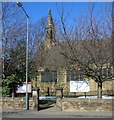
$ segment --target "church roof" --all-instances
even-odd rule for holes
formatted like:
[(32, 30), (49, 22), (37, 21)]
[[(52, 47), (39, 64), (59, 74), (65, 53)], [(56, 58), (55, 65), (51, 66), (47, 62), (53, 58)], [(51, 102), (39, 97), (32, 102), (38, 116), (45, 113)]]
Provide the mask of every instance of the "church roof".
[[(77, 40), (79, 41), (69, 41), (59, 42), (55, 45), (50, 48), (45, 54), (45, 66), (49, 67), (53, 67), (52, 66), (56, 68), (59, 67), (66, 67), (70, 64), (71, 65), (76, 64), (75, 58), (76, 59), (81, 59), (79, 60), (85, 64), (89, 62), (90, 60), (90, 64), (94, 63), (94, 59), (97, 63), (101, 64), (105, 64), (107, 61), (108, 63), (112, 61), (112, 53), (111, 44), (111, 40), (89, 40), (81, 41)], [(73, 61), (74, 58), (74, 63)]]

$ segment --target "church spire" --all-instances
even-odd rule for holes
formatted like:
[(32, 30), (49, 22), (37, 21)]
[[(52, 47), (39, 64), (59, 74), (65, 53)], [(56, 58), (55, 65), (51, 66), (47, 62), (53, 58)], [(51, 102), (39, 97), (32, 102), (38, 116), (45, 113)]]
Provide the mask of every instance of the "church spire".
[(52, 15), (51, 14), (51, 10), (49, 8), (48, 13), (48, 22), (47, 27), (50, 27), (48, 26), (54, 27), (53, 22)]
[(46, 50), (50, 48), (55, 42), (55, 30), (53, 22), (53, 19), (51, 14), (51, 10), (49, 8), (48, 15), (48, 20), (46, 30), (45, 44), (45, 48)]

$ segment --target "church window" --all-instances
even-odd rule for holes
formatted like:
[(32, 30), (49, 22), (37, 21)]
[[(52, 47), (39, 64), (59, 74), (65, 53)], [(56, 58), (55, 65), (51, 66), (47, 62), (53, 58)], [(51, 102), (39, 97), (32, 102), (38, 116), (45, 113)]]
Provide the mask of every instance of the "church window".
[(78, 71), (74, 70), (68, 70), (67, 73), (67, 81), (83, 81), (84, 77), (83, 73), (82, 72), (77, 70)]
[(47, 71), (49, 72), (45, 72), (41, 73), (41, 82), (57, 82), (57, 72), (55, 71)]

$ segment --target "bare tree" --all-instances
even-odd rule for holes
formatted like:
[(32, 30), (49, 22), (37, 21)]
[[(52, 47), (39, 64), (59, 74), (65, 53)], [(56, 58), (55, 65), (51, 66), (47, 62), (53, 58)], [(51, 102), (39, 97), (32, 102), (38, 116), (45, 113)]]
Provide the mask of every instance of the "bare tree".
[[(15, 76), (18, 78), (16, 82), (18, 82), (25, 81), (26, 61), (26, 38), (27, 38), (26, 34), (27, 28), (26, 20), (25, 16), (26, 17), (23, 12), (16, 4), (17, 3), (11, 3), (7, 2), (2, 4), (2, 12), (3, 10), (2, 21), (3, 31), (2, 40), (3, 58), (3, 72), (5, 76), (5, 79), (8, 77), (7, 82), (11, 81), (9, 78), (12, 79), (12, 80), (11, 85), (13, 84), (12, 82), (14, 82), (12, 76), (15, 77)], [(30, 19), (29, 26), (29, 59), (28, 63), (29, 67), (28, 71), (29, 73), (28, 75), (30, 81), (34, 75), (37, 73), (36, 64), (36, 57), (37, 53), (40, 49), (42, 45), (41, 45), (44, 39), (44, 37), (45, 21), (46, 17), (42, 18), (36, 23), (34, 25)], [(6, 83), (3, 84), (4, 87), (6, 84)], [(5, 82), (7, 80), (2, 80)], [(10, 85), (9, 87), (11, 87)]]
[[(83, 74), (90, 78), (94, 79), (98, 84), (98, 98), (101, 98), (102, 96), (102, 84), (103, 82), (108, 80), (112, 80), (113, 75), (112, 72), (112, 60), (111, 41), (111, 12), (110, 7), (111, 9), (111, 4), (107, 4), (104, 6), (100, 6), (99, 13), (95, 14), (95, 4), (91, 3), (88, 7), (88, 14), (85, 14), (88, 16), (82, 16), (78, 17), (78, 21), (74, 21), (78, 24), (73, 24), (73, 28), (71, 25), (71, 29), (67, 29), (65, 17), (63, 15), (64, 11), (62, 7), (61, 13), (59, 10), (58, 12), (60, 16), (61, 29), (61, 33), (63, 37), (63, 42), (59, 42), (60, 47), (61, 45), (60, 52), (65, 58), (67, 65), (67, 67), (69, 67), (73, 69), (81, 69), (79, 70), (83, 72)], [(72, 38), (75, 38), (73, 41)], [(103, 12), (106, 11), (105, 13)]]
[[(26, 17), (21, 9), (14, 3), (7, 2), (2, 4), (2, 9), (3, 13), (2, 18), (3, 34), (2, 38), (3, 60), (4, 64), (3, 65), (3, 71), (5, 75), (7, 73), (10, 74), (15, 72), (15, 69), (20, 68), (20, 66), (24, 65), (23, 72), (25, 71), (26, 53), (26, 27)], [(35, 66), (33, 62), (36, 57), (36, 55), (44, 39), (44, 35), (46, 23), (45, 21), (46, 17), (42, 18), (36, 23), (34, 25), (30, 19), (29, 26), (29, 66), (30, 70), (29, 72), (31, 75), (31, 70), (34, 71), (34, 66)], [(12, 68), (13, 66), (13, 70)]]
[[(26, 26), (23, 15), (21, 14), (22, 10), (21, 12), (16, 5), (16, 3), (3, 2), (2, 5), (2, 12), (3, 10), (2, 19), (2, 24), (3, 28), (2, 41), (3, 59), (3, 72), (4, 74), (9, 72), (10, 75), (11, 69), (14, 70), (11, 67), (13, 64), (15, 67), (16, 68), (18, 64), (17, 63), (17, 59), (13, 59), (14, 53), (12, 53), (12, 55), (9, 53), (13, 52), (12, 50), (16, 51), (15, 50), (16, 46), (18, 48), (20, 47), (18, 43), (20, 41), (24, 41), (26, 37)], [(10, 60), (9, 64), (7, 64), (6, 67), (4, 62), (8, 61)], [(18, 55), (15, 56), (18, 57)]]

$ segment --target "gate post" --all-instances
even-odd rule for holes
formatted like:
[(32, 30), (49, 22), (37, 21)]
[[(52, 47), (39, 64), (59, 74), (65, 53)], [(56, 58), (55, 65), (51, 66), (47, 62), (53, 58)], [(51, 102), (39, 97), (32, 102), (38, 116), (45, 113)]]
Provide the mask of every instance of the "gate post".
[(39, 111), (39, 93), (40, 89), (38, 88), (33, 88), (32, 92), (33, 100), (33, 110), (38, 111)]
[(59, 86), (57, 86), (56, 91), (56, 106), (57, 110), (62, 111), (62, 104), (63, 92), (63, 88)]

